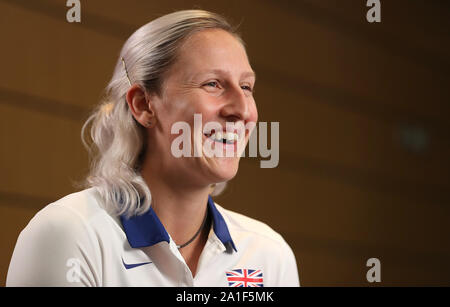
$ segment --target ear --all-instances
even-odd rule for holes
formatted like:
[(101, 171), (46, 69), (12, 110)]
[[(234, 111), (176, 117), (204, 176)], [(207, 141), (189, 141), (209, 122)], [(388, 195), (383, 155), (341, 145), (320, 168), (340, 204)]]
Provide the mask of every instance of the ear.
[(126, 100), (134, 118), (143, 126), (147, 128), (151, 128), (155, 126), (156, 122), (156, 117), (151, 104), (150, 97), (142, 87), (136, 84), (132, 85), (126, 95)]

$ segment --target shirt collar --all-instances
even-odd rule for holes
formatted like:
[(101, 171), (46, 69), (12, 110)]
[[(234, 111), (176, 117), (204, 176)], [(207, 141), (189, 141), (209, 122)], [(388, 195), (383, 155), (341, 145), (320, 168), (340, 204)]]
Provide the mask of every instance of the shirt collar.
[[(121, 214), (120, 218), (128, 241), (132, 248), (139, 248), (153, 245), (163, 241), (170, 243), (170, 237), (166, 230), (151, 206), (150, 209), (145, 213), (141, 215), (128, 218)], [(226, 223), (223, 217), (216, 207), (214, 202), (210, 196), (208, 196), (208, 209), (213, 221), (213, 229), (215, 234), (224, 245), (226, 246), (230, 244), (236, 252), (237, 250), (231, 236)]]

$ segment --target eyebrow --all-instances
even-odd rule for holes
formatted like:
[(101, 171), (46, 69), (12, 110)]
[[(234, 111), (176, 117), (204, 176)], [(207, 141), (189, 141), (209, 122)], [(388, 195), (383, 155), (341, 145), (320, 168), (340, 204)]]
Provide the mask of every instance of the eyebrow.
[(248, 71), (250, 72), (245, 72), (241, 74), (241, 77), (254, 77), (252, 78), (256, 79), (256, 73), (253, 71)]
[[(221, 69), (213, 69), (209, 70), (206, 70), (196, 74), (196, 76), (205, 74), (209, 73), (222, 74), (229, 74), (229, 72)], [(248, 71), (241, 74), (241, 78), (254, 77), (252, 78), (256, 79), (256, 73), (253, 71)]]

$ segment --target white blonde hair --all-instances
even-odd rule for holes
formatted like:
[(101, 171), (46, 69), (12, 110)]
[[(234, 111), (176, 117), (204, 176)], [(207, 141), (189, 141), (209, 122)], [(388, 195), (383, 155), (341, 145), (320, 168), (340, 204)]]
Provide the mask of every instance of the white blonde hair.
[[(184, 10), (165, 15), (143, 26), (133, 33), (124, 44), (114, 70), (113, 76), (106, 88), (104, 97), (98, 106), (84, 124), (82, 130), (82, 140), (90, 155), (90, 171), (84, 183), (84, 187), (95, 187), (101, 195), (105, 209), (114, 214), (129, 216), (143, 214), (150, 208), (152, 198), (150, 190), (140, 174), (140, 168), (146, 147), (145, 129), (135, 121), (126, 101), (126, 95), (131, 83), (141, 85), (149, 92), (160, 94), (164, 74), (175, 60), (182, 42), (194, 33), (202, 30), (215, 28), (222, 29), (232, 34), (244, 45), (236, 31), (221, 15), (201, 10)], [(217, 195), (222, 192), (226, 183), (214, 184), (213, 196)]]

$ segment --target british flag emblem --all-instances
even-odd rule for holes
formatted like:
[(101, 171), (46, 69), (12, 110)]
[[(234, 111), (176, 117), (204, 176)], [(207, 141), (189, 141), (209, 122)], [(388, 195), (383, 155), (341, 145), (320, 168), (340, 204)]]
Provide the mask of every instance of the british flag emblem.
[(226, 272), (228, 283), (230, 287), (263, 287), (263, 274), (261, 270), (243, 269), (234, 269), (234, 270)]

